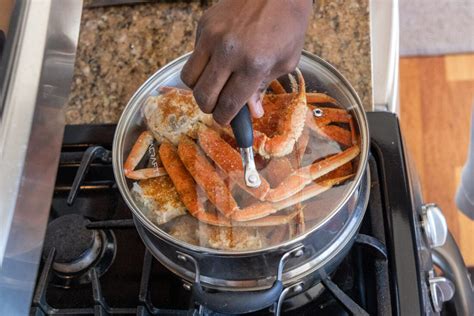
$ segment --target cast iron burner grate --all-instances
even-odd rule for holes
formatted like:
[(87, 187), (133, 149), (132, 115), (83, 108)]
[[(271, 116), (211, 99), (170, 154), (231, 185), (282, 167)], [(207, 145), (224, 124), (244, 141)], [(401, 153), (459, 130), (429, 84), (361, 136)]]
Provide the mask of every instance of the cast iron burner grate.
[[(83, 222), (88, 230), (102, 230), (115, 232), (117, 255), (109, 270), (100, 277), (94, 265), (88, 270), (89, 284), (73, 286), (67, 289), (56, 286), (51, 282), (55, 273), (53, 266), (57, 251), (49, 245), (41, 266), (30, 315), (220, 315), (194, 304), (190, 292), (178, 278), (156, 261), (143, 245), (134, 227), (130, 212), (120, 197), (114, 182), (109, 150), (113, 139), (115, 125), (97, 125), (81, 126), (75, 125), (66, 128), (50, 221), (68, 214), (79, 214), (89, 220)], [(282, 315), (347, 315), (390, 314), (392, 310), (392, 294), (389, 278), (389, 263), (385, 246), (384, 215), (376, 160), (371, 156), (370, 165), (372, 179), (369, 206), (359, 234), (352, 249), (336, 272), (308, 290), (283, 302)], [(253, 315), (269, 315), (272, 311), (264, 310)]]

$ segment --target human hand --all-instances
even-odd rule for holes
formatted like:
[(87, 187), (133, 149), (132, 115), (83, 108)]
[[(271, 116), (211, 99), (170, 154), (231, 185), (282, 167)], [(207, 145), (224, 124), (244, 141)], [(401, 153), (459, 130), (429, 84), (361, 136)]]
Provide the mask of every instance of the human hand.
[(311, 11), (312, 0), (280, 0), (276, 1), (244, 0), (222, 0), (206, 11), (199, 22), (196, 36), (195, 49), (184, 66), (181, 75), (182, 81), (192, 89), (197, 103), (203, 112), (212, 113), (216, 122), (223, 125), (229, 124), (245, 103), (249, 104), (250, 111), (255, 118), (264, 115), (260, 96), (270, 81), (294, 70), (298, 63), (303, 46), (305, 33)]

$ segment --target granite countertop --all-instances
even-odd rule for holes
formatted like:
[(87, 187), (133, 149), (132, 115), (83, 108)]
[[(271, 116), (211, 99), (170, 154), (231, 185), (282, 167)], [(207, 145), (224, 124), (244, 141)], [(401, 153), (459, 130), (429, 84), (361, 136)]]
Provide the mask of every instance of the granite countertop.
[[(94, 8), (84, 8), (82, 16), (80, 35), (71, 94), (66, 110), (66, 123), (71, 124), (94, 123), (117, 123), (123, 109), (132, 95), (146, 79), (158, 69), (172, 60), (193, 49), (195, 27), (205, 7), (196, 2), (187, 3), (183, 2), (160, 3)], [(369, 17), (369, 0), (319, 0), (319, 5), (314, 7), (313, 14), (306, 36), (305, 49), (322, 57), (335, 66), (352, 84), (361, 98), (366, 109), (372, 108), (372, 96)]]

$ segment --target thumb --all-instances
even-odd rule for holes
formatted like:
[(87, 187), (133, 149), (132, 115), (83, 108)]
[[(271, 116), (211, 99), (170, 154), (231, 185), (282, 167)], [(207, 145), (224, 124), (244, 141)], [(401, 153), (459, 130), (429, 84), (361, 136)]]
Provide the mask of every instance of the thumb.
[(257, 118), (261, 118), (264, 114), (264, 110), (262, 104), (262, 102), (263, 94), (259, 92), (255, 92), (248, 101), (247, 103), (249, 107), (252, 117)]

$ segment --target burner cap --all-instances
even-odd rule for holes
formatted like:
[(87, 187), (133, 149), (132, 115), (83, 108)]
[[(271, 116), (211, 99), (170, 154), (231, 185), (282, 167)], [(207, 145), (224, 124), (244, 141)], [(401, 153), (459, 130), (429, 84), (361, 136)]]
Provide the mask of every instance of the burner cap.
[(95, 235), (93, 230), (86, 229), (86, 225), (91, 222), (80, 215), (73, 214), (62, 216), (52, 221), (48, 226), (44, 243), (43, 253), (46, 257), (53, 247), (56, 249), (55, 263), (70, 263), (80, 258), (87, 251), (91, 248), (94, 242)]

